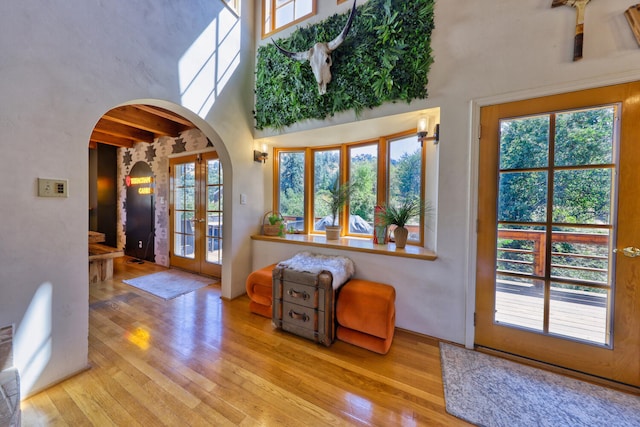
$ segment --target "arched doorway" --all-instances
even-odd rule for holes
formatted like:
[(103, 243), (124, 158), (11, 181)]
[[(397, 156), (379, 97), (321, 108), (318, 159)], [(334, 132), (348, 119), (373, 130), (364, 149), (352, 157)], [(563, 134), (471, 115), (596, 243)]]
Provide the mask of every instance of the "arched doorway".
[[(161, 100), (143, 99), (128, 102), (108, 111), (98, 122), (92, 136), (91, 144), (101, 143), (115, 145), (122, 143), (118, 151), (118, 161), (122, 167), (118, 174), (118, 186), (124, 194), (125, 177), (138, 160), (145, 161), (151, 165), (154, 176), (155, 237), (154, 242), (155, 262), (161, 265), (169, 266), (169, 195), (169, 157), (215, 150), (223, 172), (225, 185), (223, 189), (224, 196), (227, 200), (231, 199), (231, 185), (232, 167), (229, 154), (220, 137), (206, 121), (184, 107)], [(178, 134), (172, 136), (165, 134), (173, 128), (166, 127), (158, 133), (150, 130), (148, 122), (141, 123), (137, 128), (133, 126), (128, 138), (123, 141), (122, 137), (123, 129), (121, 125), (129, 125), (127, 115), (133, 113), (154, 114), (159, 117), (174, 122), (174, 129), (179, 129)], [(223, 221), (230, 216), (230, 206), (225, 206), (222, 212), (223, 223), (222, 233), (230, 243), (231, 231), (229, 221)], [(223, 297), (231, 295), (229, 271), (222, 266), (221, 271)], [(126, 195), (122, 195), (118, 201), (119, 217), (124, 219)], [(122, 220), (119, 227), (119, 245), (124, 246), (126, 239), (126, 234)], [(222, 248), (222, 260), (229, 252), (229, 243)], [(143, 139), (143, 143), (135, 142), (132, 138)], [(161, 147), (153, 142), (162, 141)], [(149, 141), (149, 133), (154, 137)], [(139, 239), (133, 243), (139, 244)]]

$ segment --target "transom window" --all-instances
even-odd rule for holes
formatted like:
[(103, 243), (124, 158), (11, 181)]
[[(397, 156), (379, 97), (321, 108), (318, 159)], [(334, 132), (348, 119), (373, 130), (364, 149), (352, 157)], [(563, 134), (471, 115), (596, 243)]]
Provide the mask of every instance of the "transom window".
[[(348, 202), (339, 219), (343, 235), (357, 237), (371, 237), (373, 233), (374, 214), (376, 206), (387, 204), (398, 205), (408, 199), (425, 200), (425, 171), (426, 147), (421, 146), (415, 135), (415, 129), (402, 133), (354, 143), (347, 143), (335, 146), (307, 148), (280, 148), (275, 150), (275, 162), (274, 209), (282, 214), (287, 222), (287, 228), (298, 233), (322, 233), (333, 220), (327, 201), (327, 193), (338, 184), (350, 182), (354, 188)], [(409, 231), (409, 243), (423, 245), (424, 218), (420, 216), (407, 224)]]
[(273, 33), (302, 21), (316, 14), (316, 0), (262, 0), (263, 10), (263, 25), (262, 32), (263, 38)]

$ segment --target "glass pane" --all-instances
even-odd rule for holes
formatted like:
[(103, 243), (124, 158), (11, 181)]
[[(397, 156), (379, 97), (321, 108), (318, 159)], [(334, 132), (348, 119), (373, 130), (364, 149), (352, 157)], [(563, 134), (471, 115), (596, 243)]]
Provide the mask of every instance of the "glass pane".
[(556, 171), (554, 178), (554, 194), (553, 221), (559, 223), (598, 224), (610, 224), (610, 211), (612, 188), (612, 169), (582, 169), (580, 170), (564, 170)]
[(292, 227), (297, 230), (304, 230), (304, 189), (305, 171), (304, 167), (305, 163), (305, 152), (302, 151), (298, 152), (279, 152), (279, 189), (278, 193), (279, 201), (279, 211), (289, 222), (289, 218), (301, 218), (289, 224), (287, 221), (288, 228)]
[(349, 150), (349, 180), (353, 186), (353, 190), (349, 202), (350, 213), (349, 226), (349, 233), (353, 233), (369, 235), (373, 235), (373, 225), (374, 213), (377, 197), (377, 185), (378, 143), (368, 145), (352, 147)]
[(495, 322), (501, 324), (506, 324), (538, 331), (542, 331), (544, 326), (544, 282), (540, 280), (535, 280), (524, 278), (506, 276), (497, 274), (496, 279), (495, 312)]
[(499, 194), (498, 217), (498, 221), (529, 222), (546, 222), (547, 194), (547, 172), (505, 172), (500, 173), (499, 184)]
[(175, 188), (174, 191), (174, 206), (176, 210), (184, 210), (185, 208), (185, 193), (184, 188)]
[(544, 167), (548, 166), (549, 128), (549, 115), (505, 120), (500, 121), (500, 170), (517, 169), (527, 169)]
[(549, 333), (552, 333), (605, 345), (609, 343), (609, 337), (607, 332), (608, 306), (609, 291), (602, 289), (552, 283), (550, 294)]
[(497, 255), (496, 264), (498, 272), (503, 273), (507, 272), (544, 277), (545, 267), (546, 234), (545, 227), (520, 227), (500, 225), (498, 230), (497, 245)]
[(600, 230), (560, 227), (553, 230), (552, 237), (552, 261), (551, 276), (555, 278), (563, 278), (583, 281), (587, 283), (596, 283), (608, 286), (609, 280), (609, 240), (610, 232), (606, 230)]
[(276, 28), (281, 27), (293, 21), (294, 19), (294, 3), (290, 3), (280, 8), (276, 8), (276, 20), (275, 18)]
[(217, 211), (221, 210), (220, 205), (221, 196), (222, 192), (222, 186), (209, 186), (207, 190), (208, 190), (208, 202), (207, 211)]
[(209, 185), (218, 184), (222, 184), (222, 172), (220, 163), (218, 159), (214, 160), (209, 160), (207, 165), (208, 177), (207, 181)]
[[(388, 187), (389, 195), (389, 203), (394, 206), (397, 206), (408, 199), (419, 201), (422, 199), (421, 188), (422, 190), (422, 148), (418, 139), (413, 136), (409, 136), (399, 139), (393, 140), (389, 142), (389, 179)], [(418, 241), (420, 238), (420, 217), (415, 217), (409, 220), (406, 227), (409, 231), (408, 240)]]
[[(325, 229), (325, 225), (333, 223), (328, 202), (329, 190), (335, 187), (336, 180), (339, 180), (340, 154), (339, 149), (334, 150), (318, 151), (314, 152), (314, 230), (319, 231)], [(297, 221), (297, 218), (288, 218), (288, 228), (291, 220)]]
[(598, 164), (608, 164), (612, 162), (613, 156), (613, 145), (615, 108), (609, 105), (608, 107), (557, 114), (556, 123), (555, 161), (557, 166), (593, 165)]
[(298, 19), (312, 12), (312, 0), (296, 0), (296, 4), (295, 19)]

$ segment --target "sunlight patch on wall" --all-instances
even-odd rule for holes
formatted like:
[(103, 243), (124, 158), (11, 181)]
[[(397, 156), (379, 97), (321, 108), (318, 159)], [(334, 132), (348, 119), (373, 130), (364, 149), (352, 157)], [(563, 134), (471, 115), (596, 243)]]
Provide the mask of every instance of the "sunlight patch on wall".
[(15, 366), (19, 370), (21, 378), (21, 395), (27, 395), (44, 370), (51, 357), (52, 351), (51, 333), (52, 329), (52, 283), (46, 282), (41, 285), (34, 295), (16, 332), (14, 346)]
[(207, 27), (187, 50), (178, 63), (179, 80), (182, 105), (204, 118), (211, 109), (217, 97), (222, 91), (239, 64), (240, 42), (240, 20), (228, 8), (223, 8), (218, 15)]

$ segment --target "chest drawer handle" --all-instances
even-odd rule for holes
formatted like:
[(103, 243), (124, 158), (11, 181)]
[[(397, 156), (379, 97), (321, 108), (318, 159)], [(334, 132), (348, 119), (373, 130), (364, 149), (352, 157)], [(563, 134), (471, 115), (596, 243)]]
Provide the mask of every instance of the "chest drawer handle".
[(310, 297), (310, 295), (305, 291), (302, 292), (296, 291), (292, 289), (288, 289), (287, 294), (293, 298), (297, 298), (299, 299), (308, 300)]
[(309, 316), (305, 313), (297, 313), (293, 310), (290, 310), (289, 313), (288, 313), (291, 318), (297, 320), (301, 320), (304, 322), (308, 321), (309, 320)]

